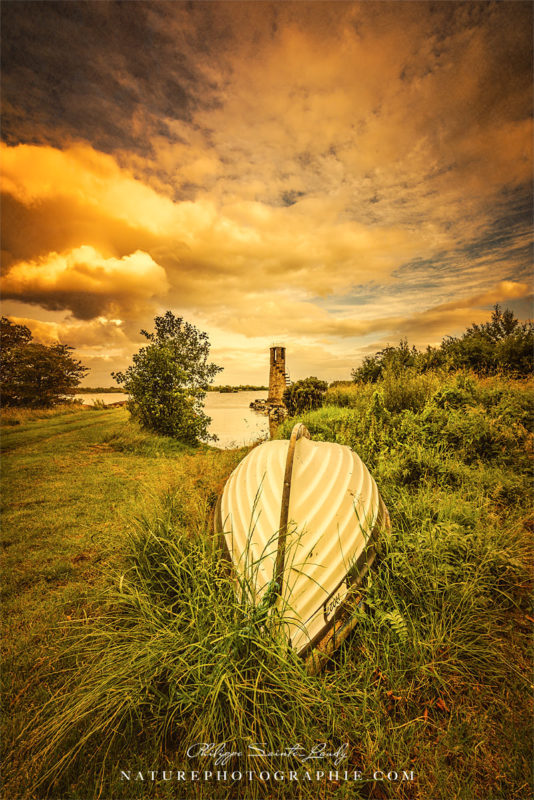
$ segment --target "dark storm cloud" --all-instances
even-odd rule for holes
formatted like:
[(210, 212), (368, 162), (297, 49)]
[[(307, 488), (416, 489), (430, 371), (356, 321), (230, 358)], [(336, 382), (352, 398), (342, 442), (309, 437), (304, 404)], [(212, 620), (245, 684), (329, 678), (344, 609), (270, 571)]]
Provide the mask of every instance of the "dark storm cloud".
[[(2, 92), (7, 108), (3, 122), (3, 136), (9, 142), (45, 140), (53, 144), (61, 144), (65, 136), (86, 139), (99, 149), (109, 152), (116, 148), (149, 149), (151, 135), (169, 135), (165, 120), (190, 120), (192, 111), (210, 87), (188, 56), (198, 43), (187, 36), (191, 27), (187, 6), (177, 3), (172, 10), (174, 19), (183, 19), (183, 25), (174, 28), (171, 40), (165, 25), (165, 16), (170, 10), (167, 3), (119, 2), (6, 2), (2, 4), (3, 47), (2, 52)], [(140, 122), (150, 120), (148, 128)]]

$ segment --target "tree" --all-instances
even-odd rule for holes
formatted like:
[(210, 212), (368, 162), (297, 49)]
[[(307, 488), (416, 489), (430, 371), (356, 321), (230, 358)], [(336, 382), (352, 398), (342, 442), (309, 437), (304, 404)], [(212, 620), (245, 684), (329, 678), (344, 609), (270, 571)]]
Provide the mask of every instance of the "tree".
[(442, 343), (441, 348), (447, 355), (454, 368), (469, 368), (481, 374), (490, 374), (501, 371), (519, 377), (526, 377), (532, 373), (532, 358), (534, 350), (534, 326), (532, 322), (520, 323), (511, 310), (506, 308), (502, 313), (500, 306), (496, 303), (490, 321), (480, 325), (474, 324), (467, 329), (460, 338), (446, 337)]
[(521, 323), (509, 308), (501, 311), (500, 305), (495, 304), (490, 321), (482, 324), (473, 324), (459, 337), (446, 336), (439, 347), (428, 346), (425, 351), (419, 352), (414, 346), (410, 348), (405, 338), (397, 347), (387, 347), (374, 355), (366, 356), (360, 367), (352, 371), (352, 377), (355, 382), (370, 383), (380, 380), (388, 369), (398, 376), (407, 369), (420, 373), (435, 369), (457, 370), (470, 369), (482, 375), (502, 372), (514, 377), (528, 377), (532, 372), (532, 358), (534, 351), (534, 324), (530, 321)]
[(352, 371), (352, 377), (355, 382), (375, 382), (383, 377), (384, 372), (387, 368), (392, 371), (397, 375), (401, 373), (407, 368), (415, 366), (419, 354), (415, 346), (410, 347), (408, 343), (407, 339), (402, 339), (397, 347), (389, 345), (374, 355), (365, 357), (360, 367)]
[(31, 340), (32, 336), (31, 332), (27, 326), (12, 323), (8, 318), (2, 316), (0, 327), (0, 341), (2, 352), (9, 349), (16, 345), (25, 344)]
[(294, 383), (289, 386), (285, 391), (283, 397), (283, 401), (290, 415), (293, 416), (297, 414), (322, 407), (325, 393), (328, 387), (327, 382), (312, 376)]
[(2, 347), (0, 361), (1, 402), (3, 406), (34, 407), (49, 407), (65, 402), (74, 392), (84, 374), (89, 370), (69, 354), (73, 347), (60, 344), (48, 346), (34, 342), (30, 331), (26, 326), (15, 324), (5, 317), (1, 317), (0, 336)]
[(193, 325), (167, 311), (165, 315), (154, 317), (155, 331), (150, 333), (142, 329), (141, 333), (150, 343), (133, 356), (133, 364), (124, 372), (111, 373), (114, 378), (130, 396), (128, 406), (130, 411), (143, 427), (190, 444), (217, 439), (208, 433), (208, 427), (211, 420), (203, 411), (203, 403), (208, 386), (222, 368), (208, 361), (210, 346), (207, 334), (200, 331)]
[(518, 320), (510, 309), (506, 309), (502, 312), (499, 304), (495, 304), (490, 321), (480, 325), (474, 324), (466, 330), (462, 337), (464, 339), (480, 336), (485, 338), (490, 341), (495, 342), (502, 340), (516, 331), (520, 324)]

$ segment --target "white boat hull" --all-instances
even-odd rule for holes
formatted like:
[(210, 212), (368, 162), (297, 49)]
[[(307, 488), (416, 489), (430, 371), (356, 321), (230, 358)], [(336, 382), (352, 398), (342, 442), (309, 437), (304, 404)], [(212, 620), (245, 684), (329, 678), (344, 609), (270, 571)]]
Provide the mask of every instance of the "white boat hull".
[[(322, 640), (354, 599), (355, 590), (375, 558), (373, 542), (381, 526), (389, 525), (389, 517), (374, 480), (357, 454), (348, 447), (301, 438), (294, 445), (283, 572), (277, 605), (283, 617), (287, 638), (297, 653), (303, 655)], [(218, 505), (216, 527), (222, 533), (242, 587), (245, 582), (252, 604), (260, 602), (276, 577), (276, 561), (279, 548), (280, 516), (289, 443), (286, 439), (267, 442), (253, 449), (229, 477)]]

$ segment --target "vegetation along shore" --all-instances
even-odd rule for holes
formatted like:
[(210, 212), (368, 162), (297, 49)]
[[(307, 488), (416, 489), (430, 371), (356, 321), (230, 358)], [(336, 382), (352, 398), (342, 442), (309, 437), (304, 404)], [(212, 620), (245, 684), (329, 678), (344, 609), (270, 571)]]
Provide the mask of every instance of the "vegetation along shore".
[[(391, 515), (391, 532), (383, 535), (355, 631), (318, 675), (308, 675), (301, 660), (270, 634), (259, 611), (238, 600), (211, 526), (212, 512), (225, 480), (248, 450), (223, 450), (159, 433), (125, 408), (81, 410), (79, 405), (2, 408), (3, 530), (3, 736), (6, 798), (193, 798), (318, 797), (318, 783), (231, 779), (239, 763), (227, 764), (226, 777), (180, 784), (145, 776), (207, 769), (196, 744), (223, 743), (234, 752), (245, 752), (251, 743), (261, 744), (253, 769), (272, 775), (272, 754), (297, 743), (308, 751), (321, 741), (343, 758), (340, 776), (320, 778), (320, 797), (431, 800), (506, 798), (522, 800), (529, 794), (531, 743), (530, 613), (532, 508), (533, 380), (487, 360), (477, 372), (451, 365), (450, 354), (420, 355), (403, 343), (367, 360), (350, 381), (327, 388), (315, 379), (293, 384), (287, 395), (292, 414), (276, 431), (277, 438), (287, 438), (297, 417), (316, 439), (352, 446), (372, 471)], [(137, 365), (156, 362), (160, 348), (179, 353), (178, 322), (170, 315), (158, 319), (165, 332), (141, 352)], [(498, 308), (491, 327), (469, 333), (465, 353), (494, 331), (496, 347), (511, 360), (510, 336), (518, 337), (517, 324), (497, 335)]]

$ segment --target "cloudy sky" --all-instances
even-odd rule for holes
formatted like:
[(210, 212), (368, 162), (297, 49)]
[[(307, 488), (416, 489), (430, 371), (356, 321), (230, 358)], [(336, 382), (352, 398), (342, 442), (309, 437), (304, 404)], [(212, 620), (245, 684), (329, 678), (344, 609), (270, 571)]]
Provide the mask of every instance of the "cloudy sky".
[(154, 316), (169, 309), (210, 333), (213, 360), (225, 368), (218, 382), (266, 382), (268, 346), (285, 342), (291, 378), (347, 379), (365, 354), (406, 337), (420, 347), (488, 319), (494, 302), (512, 308), (521, 319), (531, 316), (532, 124), (531, 2), (146, 2), (68, 1), (25, 2), (4, 0), (2, 7), (2, 76), (3, 314), (30, 327), (36, 340), (69, 343), (91, 371), (84, 383), (111, 385), (110, 370), (124, 367), (142, 343), (140, 328), (151, 328)]

